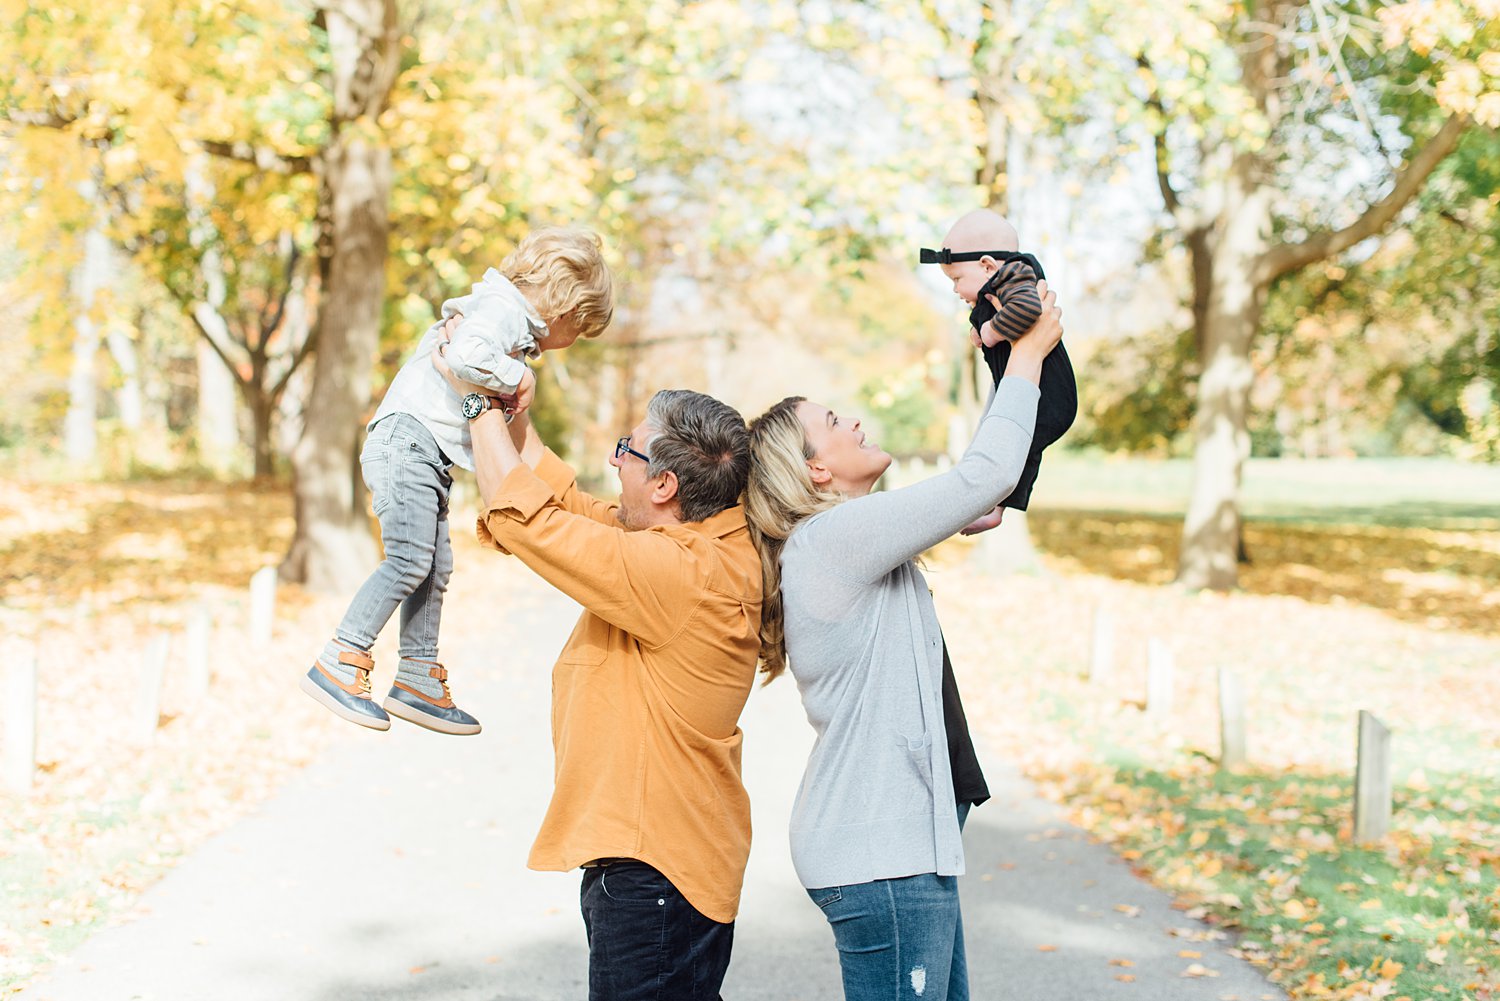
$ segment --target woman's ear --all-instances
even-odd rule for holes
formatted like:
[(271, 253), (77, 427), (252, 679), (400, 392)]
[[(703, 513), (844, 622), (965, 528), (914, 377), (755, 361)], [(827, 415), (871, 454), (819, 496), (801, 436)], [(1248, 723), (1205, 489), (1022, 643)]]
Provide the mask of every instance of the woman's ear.
[(805, 460), (811, 480), (817, 486), (825, 486), (831, 481), (832, 475), (825, 465), (816, 459)]

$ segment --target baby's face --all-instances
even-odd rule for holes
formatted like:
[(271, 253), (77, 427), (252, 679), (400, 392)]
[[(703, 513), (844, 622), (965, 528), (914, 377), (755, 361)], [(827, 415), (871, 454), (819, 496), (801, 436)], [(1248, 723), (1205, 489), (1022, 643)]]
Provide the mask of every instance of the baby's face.
[(980, 290), (995, 271), (994, 262), (987, 257), (979, 261), (968, 261), (942, 265), (941, 270), (952, 283), (953, 290), (967, 305), (974, 305)]

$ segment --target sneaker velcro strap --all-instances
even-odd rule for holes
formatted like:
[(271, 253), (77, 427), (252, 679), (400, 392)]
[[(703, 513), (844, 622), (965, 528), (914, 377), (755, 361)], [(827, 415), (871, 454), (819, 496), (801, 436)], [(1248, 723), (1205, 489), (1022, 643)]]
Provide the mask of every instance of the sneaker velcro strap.
[(362, 671), (369, 671), (373, 669), (374, 663), (373, 658), (368, 652), (355, 650), (344, 650), (339, 653), (338, 662)]
[(447, 681), (448, 673), (445, 667), (440, 664), (429, 670), (429, 676), (438, 681)]

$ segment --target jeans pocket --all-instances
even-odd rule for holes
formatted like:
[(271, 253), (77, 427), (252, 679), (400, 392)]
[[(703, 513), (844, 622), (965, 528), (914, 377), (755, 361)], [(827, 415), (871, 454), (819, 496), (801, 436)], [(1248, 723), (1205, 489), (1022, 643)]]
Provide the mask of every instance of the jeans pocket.
[(391, 485), (391, 459), (388, 449), (379, 446), (372, 448), (367, 445), (361, 460), (361, 470), (364, 481), (371, 494), (373, 512), (378, 519), (389, 506), (392, 494)]
[(599, 886), (605, 896), (616, 903), (663, 906), (678, 892), (668, 879), (654, 868), (644, 863), (628, 861), (613, 863), (603, 868), (599, 880)]
[(821, 909), (825, 909), (835, 903), (839, 902), (842, 898), (842, 888), (837, 886), (817, 889), (811, 889), (807, 891), (814, 903)]

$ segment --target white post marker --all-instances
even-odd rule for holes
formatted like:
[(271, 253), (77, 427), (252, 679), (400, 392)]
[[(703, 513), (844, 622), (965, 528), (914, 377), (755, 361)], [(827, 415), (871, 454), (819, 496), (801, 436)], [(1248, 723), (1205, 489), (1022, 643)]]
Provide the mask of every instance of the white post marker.
[(143, 652), (139, 668), (137, 693), (131, 721), (132, 742), (141, 746), (149, 745), (152, 741), (160, 719), (160, 695), (169, 649), (169, 635), (161, 633), (151, 639)]
[(1113, 670), (1114, 656), (1115, 627), (1113, 615), (1101, 605), (1094, 609), (1091, 656), (1087, 673), (1088, 680), (1098, 683), (1103, 683), (1109, 680)]
[(35, 770), (37, 705), (36, 663), (35, 650), (31, 644), (18, 643), (7, 647), (4, 659), (6, 663), (6, 684), (4, 708), (4, 739), (3, 754), (5, 788), (16, 795), (27, 795), (31, 792)]
[(1358, 745), (1354, 831), (1355, 842), (1359, 844), (1372, 844), (1384, 840), (1388, 832), (1392, 813), (1391, 744), (1391, 731), (1369, 711), (1361, 710), (1358, 717)]
[(251, 646), (257, 648), (268, 646), (271, 640), (274, 616), (277, 579), (276, 567), (266, 566), (253, 575), (250, 588), (251, 596), (249, 635)]
[(186, 628), (184, 660), (186, 670), (185, 695), (188, 703), (197, 703), (206, 696), (210, 681), (209, 643), (212, 624), (211, 614), (206, 608), (198, 607), (191, 614)]
[(1222, 666), (1219, 671), (1219, 705), (1221, 717), (1221, 747), (1220, 768), (1233, 769), (1244, 766), (1247, 759), (1247, 740), (1244, 696), (1239, 676)]
[(1154, 717), (1161, 718), (1170, 714), (1174, 697), (1174, 664), (1171, 649), (1162, 641), (1152, 637), (1148, 642), (1148, 664), (1146, 702), (1147, 713)]

